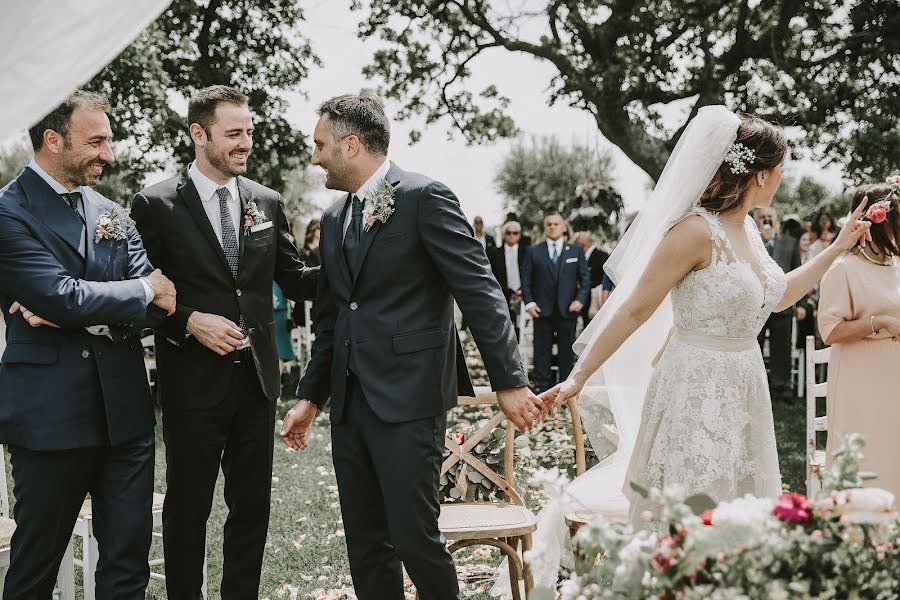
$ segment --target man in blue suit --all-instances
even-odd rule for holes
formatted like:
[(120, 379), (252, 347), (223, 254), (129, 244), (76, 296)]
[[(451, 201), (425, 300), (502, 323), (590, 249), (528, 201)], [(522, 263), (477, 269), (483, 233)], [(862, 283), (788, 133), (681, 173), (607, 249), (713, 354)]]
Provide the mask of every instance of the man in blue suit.
[(558, 211), (545, 215), (544, 224), (546, 240), (529, 248), (529, 253), (522, 270), (522, 290), (525, 309), (534, 319), (534, 377), (536, 386), (540, 391), (547, 390), (556, 383), (551, 378), (551, 355), (554, 334), (557, 338), (559, 381), (564, 380), (572, 370), (574, 359), (572, 347), (575, 339), (576, 319), (588, 301), (590, 290), (590, 273), (582, 248), (563, 239), (565, 223)]
[(123, 209), (90, 188), (113, 158), (110, 143), (111, 133), (106, 98), (80, 90), (29, 130), (36, 157), (17, 178), (0, 191), (0, 305), (5, 313), (7, 346), (0, 361), (0, 442), (8, 445), (14, 483), (16, 529), (11, 542), (11, 557), (3, 599), (50, 599), (57, 571), (85, 496), (91, 494), (95, 534), (101, 551), (96, 576), (97, 599), (142, 599), (149, 579), (148, 555), (151, 538), (154, 449), (154, 417), (138, 334), (141, 328), (158, 322), (175, 309), (175, 287), (149, 264), (139, 236)]

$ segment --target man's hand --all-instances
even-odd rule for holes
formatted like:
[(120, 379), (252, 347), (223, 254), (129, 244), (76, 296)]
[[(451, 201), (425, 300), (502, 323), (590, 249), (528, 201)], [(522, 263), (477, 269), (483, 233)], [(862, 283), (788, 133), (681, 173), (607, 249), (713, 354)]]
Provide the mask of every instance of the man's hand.
[(146, 277), (147, 282), (153, 287), (154, 295), (153, 304), (166, 311), (170, 317), (174, 312), (176, 305), (176, 292), (174, 284), (157, 268), (151, 274)]
[(316, 406), (305, 399), (301, 399), (288, 412), (283, 422), (280, 432), (280, 436), (286, 445), (295, 450), (304, 450), (307, 446), (306, 433), (316, 414), (317, 410)]
[(546, 413), (544, 406), (540, 399), (527, 387), (520, 387), (497, 391), (497, 397), (501, 410), (520, 432), (525, 432), (534, 427), (543, 420)]
[(530, 316), (535, 319), (539, 317), (541, 310), (537, 305), (535, 305), (528, 309), (527, 311)]
[(243, 341), (244, 337), (238, 325), (226, 318), (217, 315), (196, 311), (190, 314), (187, 323), (187, 331), (206, 347), (223, 356), (231, 352), (240, 346)]
[(581, 313), (584, 305), (580, 302), (574, 299), (569, 307), (569, 313)]
[(801, 321), (805, 319), (807, 314), (806, 308), (801, 306), (797, 306), (795, 309), (795, 316), (797, 320)]
[(33, 327), (47, 326), (59, 329), (59, 326), (40, 317), (21, 305), (18, 301), (14, 301), (10, 309), (10, 314), (14, 314), (20, 310), (23, 318)]

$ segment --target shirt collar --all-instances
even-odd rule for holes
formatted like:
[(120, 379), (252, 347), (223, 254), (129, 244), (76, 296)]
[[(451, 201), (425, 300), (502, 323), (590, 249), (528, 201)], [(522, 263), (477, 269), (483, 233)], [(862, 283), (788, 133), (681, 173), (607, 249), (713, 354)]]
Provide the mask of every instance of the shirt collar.
[(197, 190), (198, 194), (202, 202), (208, 202), (214, 199), (218, 200), (216, 192), (220, 187), (226, 187), (231, 194), (233, 199), (239, 199), (236, 180), (235, 176), (231, 178), (223, 185), (220, 185), (202, 173), (196, 165), (196, 162), (192, 162), (189, 168), (189, 176)]
[(355, 195), (363, 201), (367, 198), (368, 194), (372, 192), (380, 180), (385, 179), (391, 166), (391, 160), (386, 159), (382, 164), (358, 190)]
[[(43, 169), (40, 166), (33, 158), (27, 166), (37, 174), (58, 194), (67, 194), (71, 192), (63, 185), (52, 177)], [(80, 186), (75, 188), (72, 192), (79, 192), (83, 193), (82, 186)]]
[(512, 251), (517, 251), (518, 247), (518, 243), (511, 246), (509, 245), (504, 243), (504, 247), (507, 253), (514, 252)]

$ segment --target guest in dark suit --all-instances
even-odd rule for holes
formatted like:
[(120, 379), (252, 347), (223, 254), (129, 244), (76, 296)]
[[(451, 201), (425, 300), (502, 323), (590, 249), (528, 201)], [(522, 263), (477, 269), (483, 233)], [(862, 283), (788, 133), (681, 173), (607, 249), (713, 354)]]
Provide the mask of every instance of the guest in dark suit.
[(529, 248), (529, 253), (522, 272), (522, 286), (525, 309), (534, 319), (534, 376), (537, 387), (541, 390), (550, 389), (556, 382), (551, 380), (551, 357), (554, 334), (557, 338), (559, 381), (564, 381), (571, 371), (574, 361), (572, 346), (575, 340), (576, 319), (588, 302), (590, 290), (590, 274), (583, 250), (580, 246), (562, 240), (565, 223), (560, 213), (553, 212), (545, 216), (544, 225), (546, 240)]
[(482, 218), (480, 216), (476, 216), (473, 221), (474, 236), (477, 241), (479, 241), (486, 252), (496, 247), (496, 239), (491, 235), (484, 232), (484, 227)]
[(521, 227), (519, 223), (512, 221), (503, 224), (503, 243), (500, 247), (489, 250), (488, 257), (492, 271), (506, 297), (511, 319), (518, 337), (514, 307), (521, 299), (521, 270), (527, 256), (528, 248), (519, 243), (521, 235)]
[(515, 212), (508, 212), (505, 218), (505, 222), (509, 222), (511, 221), (519, 223), (522, 228), (519, 244), (527, 248), (532, 244), (532, 238), (527, 232), (527, 230), (530, 225), (520, 220)]
[(7, 324), (7, 344), (0, 366), (0, 443), (8, 445), (14, 483), (16, 529), (12, 537), (10, 563), (2, 596), (6, 599), (49, 599), (62, 559), (86, 494), (91, 494), (95, 533), (100, 552), (96, 575), (96, 597), (101, 600), (142, 599), (149, 580), (148, 554), (151, 540), (154, 455), (154, 418), (139, 336), (139, 329), (159, 321), (175, 308), (175, 288), (148, 260), (140, 239), (123, 208), (91, 189), (105, 166), (113, 162), (107, 100), (99, 95), (78, 91), (29, 130), (35, 153), (33, 161), (0, 194), (0, 302)]
[(458, 395), (474, 393), (454, 321), (454, 298), (467, 320), (502, 409), (521, 430), (540, 420), (545, 409), (530, 392), (502, 292), (492, 274), (482, 245), (476, 241), (455, 196), (445, 185), (422, 175), (405, 171), (387, 159), (390, 131), (381, 102), (372, 96), (347, 95), (324, 102), (315, 130), (313, 163), (326, 170), (326, 187), (349, 193), (323, 212), (321, 240), (322, 273), (319, 280), (317, 333), (311, 359), (297, 390), (301, 399), (285, 418), (281, 436), (292, 448), (305, 448), (305, 434), (318, 408), (331, 396), (332, 448), (354, 590), (359, 600), (403, 600), (403, 566), (424, 599), (450, 600), (459, 597), (455, 566), (437, 526), (440, 504), (438, 479), (443, 452), (447, 410), (456, 405)]
[[(588, 264), (590, 275), (590, 288), (592, 291), (599, 286), (601, 286), (604, 273), (603, 268), (609, 255), (595, 246), (590, 232), (584, 231), (576, 233), (574, 243), (582, 247)], [(591, 319), (588, 313), (590, 301), (583, 309), (581, 314), (584, 327), (588, 325)]]
[(273, 279), (287, 297), (297, 301), (313, 297), (315, 270), (305, 269), (291, 240), (280, 194), (242, 176), (252, 147), (252, 119), (246, 96), (227, 86), (214, 86), (197, 91), (188, 104), (189, 133), (195, 148), (195, 161), (181, 174), (143, 190), (134, 197), (132, 213), (152, 261), (166, 268), (183, 302), (156, 332), (156, 352), (167, 466), (167, 492), (163, 515), (164, 550), (168, 599), (200, 599), (207, 523), (220, 466), (225, 478), (225, 500), (230, 510), (224, 529), (221, 599), (257, 599), (269, 517), (275, 404), (281, 393), (275, 335), (272, 287)]
[[(791, 390), (791, 342), (792, 322), (797, 308), (793, 306), (780, 312), (772, 312), (758, 337), (761, 347), (768, 331), (770, 352), (769, 365), (769, 377), (770, 393), (772, 398), (789, 398)], [(767, 251), (784, 272), (788, 272), (799, 267), (801, 263), (799, 245), (799, 241), (792, 236), (780, 233), (777, 211), (770, 207), (756, 209), (754, 217)], [(800, 307), (805, 316), (807, 308)]]

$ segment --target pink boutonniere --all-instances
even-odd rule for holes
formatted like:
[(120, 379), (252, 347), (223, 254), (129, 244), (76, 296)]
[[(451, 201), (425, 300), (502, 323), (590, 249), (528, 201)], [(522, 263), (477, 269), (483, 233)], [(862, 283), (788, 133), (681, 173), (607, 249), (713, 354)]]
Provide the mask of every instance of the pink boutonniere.
[(128, 230), (134, 226), (134, 221), (128, 216), (118, 209), (113, 208), (101, 213), (97, 221), (97, 225), (93, 242), (97, 245), (100, 241), (109, 239), (122, 241), (126, 239)]
[(243, 224), (245, 236), (249, 235), (250, 231), (254, 226), (261, 225), (269, 221), (264, 213), (257, 208), (256, 202), (252, 200), (247, 203)]
[(374, 190), (366, 197), (364, 210), (365, 214), (365, 221), (364, 230), (367, 231), (378, 221), (385, 222), (392, 214), (394, 210), (393, 186), (385, 179), (381, 179), (376, 185)]

